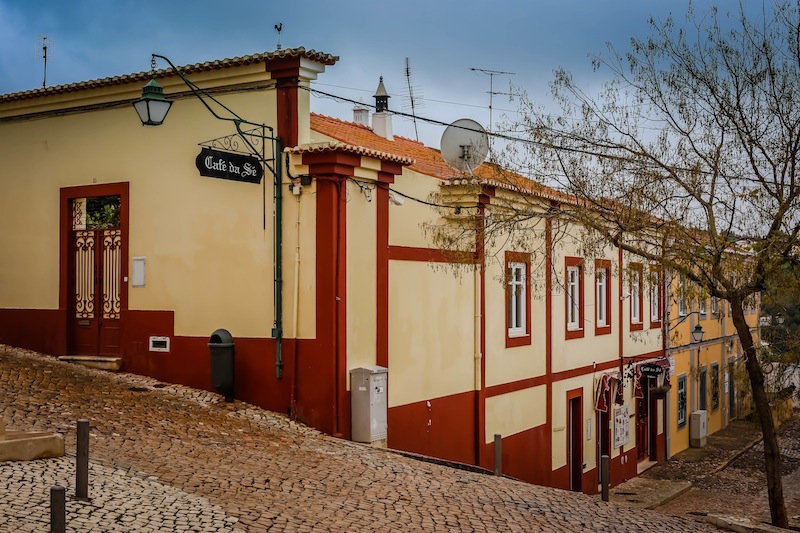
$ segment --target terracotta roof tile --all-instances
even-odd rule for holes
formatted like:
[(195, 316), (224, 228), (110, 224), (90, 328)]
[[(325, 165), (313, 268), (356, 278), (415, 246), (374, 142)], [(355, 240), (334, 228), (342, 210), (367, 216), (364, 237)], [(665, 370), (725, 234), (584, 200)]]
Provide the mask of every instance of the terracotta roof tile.
[[(338, 56), (336, 56), (299, 47), (299, 48), (281, 50), (206, 62), (177, 67), (185, 74), (215, 70), (245, 65), (289, 57), (302, 57), (328, 65), (332, 65), (338, 61)], [(42, 88), (26, 91), (0, 95), (0, 103), (10, 101), (29, 99), (47, 95), (59, 94), (106, 86), (121, 85), (129, 83), (149, 80), (153, 76), (150, 71), (136, 73)], [(171, 68), (156, 70), (156, 76), (172, 76)]]
[(363, 146), (357, 146), (337, 141), (310, 143), (295, 147), (287, 148), (283, 151), (291, 153), (304, 153), (315, 152), (338, 151), (344, 151), (372, 157), (382, 160), (387, 161), (397, 162), (404, 165), (411, 165), (415, 162), (412, 158), (405, 156), (383, 152)]
[[(421, 142), (395, 135), (392, 141), (376, 134), (367, 126), (314, 113), (311, 113), (311, 129), (350, 146), (359, 146), (385, 154), (412, 159), (413, 163), (408, 166), (411, 170), (456, 184), (462, 181), (463, 176), (448, 166), (442, 157), (440, 151), (426, 146)], [(481, 182), (489, 186), (535, 194), (546, 199), (573, 203), (574, 198), (561, 192), (489, 163), (483, 163), (473, 173)]]

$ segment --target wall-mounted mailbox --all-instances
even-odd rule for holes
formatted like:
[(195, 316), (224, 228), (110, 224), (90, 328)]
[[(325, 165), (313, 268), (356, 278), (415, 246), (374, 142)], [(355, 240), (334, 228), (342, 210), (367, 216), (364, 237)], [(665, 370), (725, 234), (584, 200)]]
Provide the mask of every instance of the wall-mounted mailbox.
[(380, 366), (370, 366), (350, 370), (351, 398), (351, 437), (352, 441), (370, 443), (386, 439), (387, 435), (388, 377), (388, 369)]

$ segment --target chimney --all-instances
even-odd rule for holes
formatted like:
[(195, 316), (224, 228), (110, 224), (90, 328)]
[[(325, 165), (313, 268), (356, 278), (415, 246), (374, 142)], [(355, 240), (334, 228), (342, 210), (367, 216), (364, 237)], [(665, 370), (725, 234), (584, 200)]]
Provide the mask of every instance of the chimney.
[(363, 104), (359, 103), (353, 109), (353, 121), (357, 124), (369, 127), (369, 108)]
[(374, 96), (375, 100), (376, 111), (373, 115), (372, 120), (372, 128), (375, 133), (389, 140), (393, 140), (391, 115), (388, 109), (388, 100), (390, 97), (385, 88), (383, 82), (383, 78), (381, 75), (378, 87)]

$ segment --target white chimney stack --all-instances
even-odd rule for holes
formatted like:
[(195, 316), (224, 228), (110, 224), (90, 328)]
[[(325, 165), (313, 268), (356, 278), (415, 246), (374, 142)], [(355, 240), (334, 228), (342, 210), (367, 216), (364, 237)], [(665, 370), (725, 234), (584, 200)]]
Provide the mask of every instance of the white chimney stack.
[(391, 114), (388, 109), (388, 100), (390, 97), (383, 84), (383, 78), (381, 75), (378, 87), (374, 96), (376, 104), (376, 111), (373, 115), (372, 120), (372, 126), (373, 132), (389, 140), (393, 140), (392, 123)]
[(353, 121), (357, 124), (369, 127), (369, 108), (362, 104), (357, 104), (353, 109)]

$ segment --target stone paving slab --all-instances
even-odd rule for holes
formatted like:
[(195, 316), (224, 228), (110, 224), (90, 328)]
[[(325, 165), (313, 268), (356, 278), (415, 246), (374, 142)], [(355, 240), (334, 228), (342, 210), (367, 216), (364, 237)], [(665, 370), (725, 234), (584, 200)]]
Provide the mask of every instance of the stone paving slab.
[(654, 509), (684, 493), (692, 488), (692, 483), (687, 481), (675, 481), (635, 477), (609, 490), (609, 497), (610, 501), (648, 509)]
[[(284, 417), (238, 401), (227, 405), (219, 395), (128, 374), (114, 374), (59, 362), (52, 358), (0, 346), (0, 412), (9, 426), (64, 433), (68, 451), (75, 447), (75, 421), (80, 418), (90, 419), (90, 494), (97, 494), (90, 508), (76, 502), (67, 503), (71, 512), (114, 521), (121, 531), (202, 531), (216, 527), (255, 531), (663, 531), (680, 532), (717, 530), (711, 526), (578, 494), (419, 461), (402, 455), (327, 436)], [(19, 530), (16, 516), (41, 515), (42, 498), (49, 498), (49, 482), (62, 482), (67, 463), (48, 460), (2, 468), (24, 473), (0, 497), (0, 531)], [(117, 531), (87, 521), (68, 524), (76, 531)], [(153, 521), (153, 527), (136, 522), (141, 516)], [(43, 471), (27, 475), (25, 468), (37, 468), (47, 466)], [(16, 475), (0, 474), (10, 484)], [(44, 479), (35, 489), (31, 478)]]

